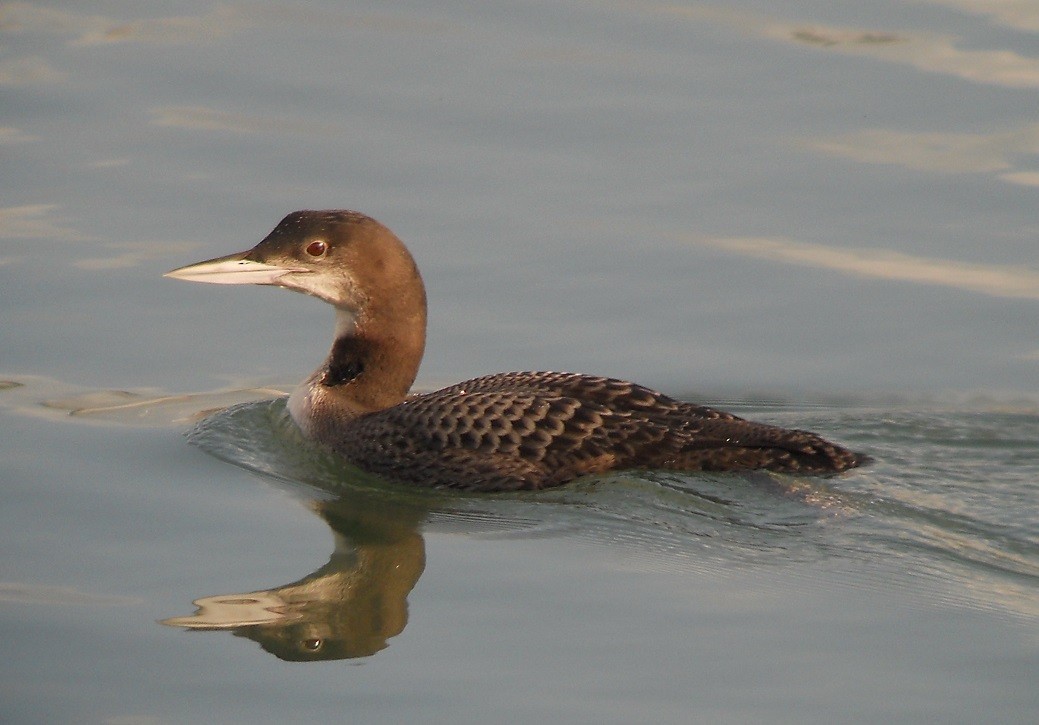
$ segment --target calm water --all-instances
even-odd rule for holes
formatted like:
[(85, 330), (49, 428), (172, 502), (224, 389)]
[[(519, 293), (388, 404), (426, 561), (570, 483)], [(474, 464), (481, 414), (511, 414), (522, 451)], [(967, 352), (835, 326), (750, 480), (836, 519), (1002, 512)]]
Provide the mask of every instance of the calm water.
[[(933, 1), (744, 3), (306, 3), (108, 2), (0, 4), (0, 708), (0, 721), (129, 723), (335, 721), (378, 722), (1034, 722), (1039, 711), (1039, 313), (1038, 172), (1039, 2)], [(506, 369), (571, 369), (631, 378), (764, 421), (812, 429), (874, 455), (875, 465), (834, 479), (625, 473), (535, 495), (477, 497), (409, 491), (373, 481), (299, 440), (279, 398), (324, 355), (333, 316), (314, 300), (268, 290), (193, 286), (160, 279), (169, 267), (253, 246), (288, 210), (353, 207), (387, 222), (413, 249), (429, 288), (431, 320), (422, 387)]]

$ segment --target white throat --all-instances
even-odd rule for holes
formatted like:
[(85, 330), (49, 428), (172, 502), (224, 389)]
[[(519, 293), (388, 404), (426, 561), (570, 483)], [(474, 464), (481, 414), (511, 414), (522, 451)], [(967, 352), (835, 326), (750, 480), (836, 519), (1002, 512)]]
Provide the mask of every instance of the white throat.
[[(290, 396), (288, 403), (288, 409), (292, 418), (305, 434), (310, 437), (320, 437), (315, 429), (315, 418), (325, 405), (327, 393), (318, 383), (323, 373), (320, 367), (295, 389)], [(354, 335), (357, 327), (357, 318), (353, 312), (336, 306), (335, 314), (334, 340)]]
[(335, 307), (335, 327), (333, 341), (342, 337), (353, 336), (356, 329), (357, 318), (354, 312), (340, 307)]

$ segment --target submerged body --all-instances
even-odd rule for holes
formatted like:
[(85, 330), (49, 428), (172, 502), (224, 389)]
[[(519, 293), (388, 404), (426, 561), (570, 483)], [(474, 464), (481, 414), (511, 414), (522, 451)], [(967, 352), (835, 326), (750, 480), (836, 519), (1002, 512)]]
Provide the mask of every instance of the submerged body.
[(403, 243), (385, 227), (369, 217), (350, 211), (304, 211), (291, 213), (253, 250), (173, 270), (168, 276), (196, 281), (277, 285), (316, 296), (337, 308), (335, 340), (326, 361), (290, 396), (289, 411), (305, 435), (333, 449), (359, 467), (386, 478), (419, 485), (488, 491), (535, 489), (559, 485), (584, 475), (634, 468), (703, 471), (740, 471), (760, 469), (811, 474), (836, 473), (862, 464), (866, 458), (810, 433), (751, 422), (727, 413), (673, 399), (633, 383), (587, 375), (549, 372), (505, 373), (478, 378), (427, 394), (408, 396), (424, 350), (426, 307), (422, 279)]

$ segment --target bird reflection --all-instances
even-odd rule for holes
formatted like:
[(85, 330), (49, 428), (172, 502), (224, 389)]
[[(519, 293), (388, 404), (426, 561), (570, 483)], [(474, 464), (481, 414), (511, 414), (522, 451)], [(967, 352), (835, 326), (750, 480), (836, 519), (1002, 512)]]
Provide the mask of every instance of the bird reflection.
[(407, 597), (425, 568), (425, 546), (419, 527), (426, 513), (422, 506), (352, 494), (348, 498), (311, 502), (311, 507), (331, 527), (336, 545), (327, 564), (298, 581), (268, 590), (203, 597), (194, 601), (197, 609), (193, 615), (162, 620), (162, 624), (194, 630), (229, 630), (235, 635), (254, 640), (265, 650), (286, 661), (335, 660), (370, 656), (385, 648), (389, 639), (401, 633), (407, 624)]

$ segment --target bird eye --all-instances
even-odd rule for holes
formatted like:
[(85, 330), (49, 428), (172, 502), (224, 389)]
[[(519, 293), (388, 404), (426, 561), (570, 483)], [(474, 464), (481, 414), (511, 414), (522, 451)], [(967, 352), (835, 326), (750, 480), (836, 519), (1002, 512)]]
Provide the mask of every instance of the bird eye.
[(328, 246), (326, 242), (319, 240), (310, 242), (305, 249), (307, 254), (313, 257), (322, 257), (326, 254)]
[(313, 652), (320, 650), (323, 644), (323, 640), (320, 638), (311, 638), (309, 639), (303, 640), (302, 645), (306, 650)]

